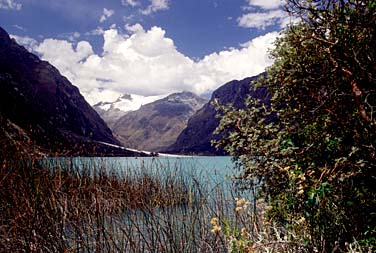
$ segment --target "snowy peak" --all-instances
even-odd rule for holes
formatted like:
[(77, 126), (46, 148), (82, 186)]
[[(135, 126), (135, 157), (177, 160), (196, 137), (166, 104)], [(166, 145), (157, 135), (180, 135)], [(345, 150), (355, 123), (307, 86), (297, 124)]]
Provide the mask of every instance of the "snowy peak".
[(149, 96), (144, 96), (132, 94), (119, 94), (118, 96), (114, 98), (109, 100), (109, 99), (101, 101), (92, 106), (98, 111), (120, 110), (124, 113), (131, 111), (135, 111), (137, 110), (143, 105), (153, 102), (166, 96), (167, 95)]
[(191, 92), (182, 92), (180, 93), (175, 93), (163, 98), (141, 106), (139, 110), (126, 113), (123, 117), (119, 118), (116, 123), (110, 126), (118, 139), (128, 147), (141, 150), (160, 151), (174, 143), (177, 137), (186, 126), (189, 118), (208, 101), (207, 100)]
[(203, 98), (191, 92), (185, 91), (183, 91), (183, 92), (171, 94), (165, 98), (165, 100), (166, 101), (160, 100), (164, 102), (177, 103), (188, 105), (194, 109), (195, 110), (197, 110), (202, 107), (203, 103), (205, 103), (208, 101)]

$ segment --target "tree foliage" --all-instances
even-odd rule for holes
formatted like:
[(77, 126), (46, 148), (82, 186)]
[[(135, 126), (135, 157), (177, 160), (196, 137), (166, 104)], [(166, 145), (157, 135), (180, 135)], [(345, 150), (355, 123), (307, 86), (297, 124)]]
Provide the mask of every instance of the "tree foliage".
[[(247, 110), (237, 110), (228, 106), (218, 106), (224, 113), (217, 131), (225, 133), (224, 137), (215, 143), (218, 147), (222, 147), (233, 156), (240, 170), (240, 177), (247, 186), (261, 181), (261, 189), (259, 193), (269, 201), (273, 208), (269, 213), (269, 217), (287, 226), (294, 226), (296, 220), (304, 219), (311, 238), (306, 238), (309, 247), (315, 248), (323, 252), (332, 252), (345, 248), (345, 243), (356, 240), (366, 247), (375, 247), (376, 211), (376, 195), (375, 191), (376, 179), (376, 60), (376, 0), (350, 1), (329, 0), (313, 1), (287, 0), (286, 9), (297, 22), (289, 26), (277, 40), (271, 54), (276, 62), (268, 69), (266, 78), (258, 80), (255, 85), (267, 87), (272, 97), (272, 106), (267, 106), (252, 98), (247, 99)], [(277, 120), (268, 121), (273, 114), (277, 115)]]

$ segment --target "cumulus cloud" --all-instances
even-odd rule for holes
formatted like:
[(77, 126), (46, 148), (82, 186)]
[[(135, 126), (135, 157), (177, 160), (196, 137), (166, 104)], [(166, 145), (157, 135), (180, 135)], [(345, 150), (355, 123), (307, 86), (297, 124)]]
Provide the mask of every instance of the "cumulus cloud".
[(150, 15), (150, 14), (161, 10), (165, 10), (169, 9), (169, 0), (150, 0), (150, 5), (145, 9), (140, 12), (145, 15)]
[(102, 55), (95, 54), (90, 44), (85, 41), (81, 41), (75, 45), (68, 41), (52, 39), (46, 39), (33, 49), (59, 69), (74, 85), (78, 86), (89, 103), (94, 104), (100, 101), (109, 94), (114, 97), (127, 93), (145, 96), (153, 96), (186, 90), (195, 92), (199, 94), (207, 94), (226, 82), (235, 79), (240, 79), (260, 73), (272, 62), (267, 53), (277, 35), (276, 32), (266, 34), (249, 41), (238, 48), (232, 48), (210, 54), (199, 60), (194, 60), (186, 56), (177, 50), (172, 39), (166, 37), (165, 31), (159, 27), (153, 27), (146, 31), (140, 24), (126, 27), (130, 34), (122, 34), (116, 28), (105, 30), (103, 34), (104, 42)]
[(18, 3), (17, 3), (13, 0), (0, 0), (0, 9), (11, 10), (21, 10), (22, 6), (22, 4)]
[(34, 51), (34, 49), (38, 46), (38, 42), (34, 39), (26, 36), (25, 37), (14, 35), (10, 35), (11, 38), (15, 39), (17, 43), (23, 46), (29, 51)]
[(286, 14), (284, 11), (280, 10), (270, 10), (272, 11), (262, 12), (257, 12), (253, 13), (253, 12), (246, 14), (242, 15), (238, 20), (238, 22), (239, 26), (249, 28), (255, 28), (264, 29), (269, 26), (278, 25), (279, 27), (283, 27), (286, 23)]
[(122, 0), (122, 5), (126, 6), (130, 6), (134, 7), (140, 5), (140, 3), (136, 0)]
[(283, 0), (248, 0), (248, 5), (251, 6), (259, 7), (263, 9), (276, 9), (282, 6), (286, 2)]
[[(93, 55), (93, 50), (91, 46), (88, 42), (84, 41), (79, 41), (74, 49), (73, 45), (69, 42), (64, 40), (49, 39), (45, 39), (41, 44), (34, 48), (35, 51), (43, 56), (43, 58), (49, 61), (58, 68), (60, 72), (73, 82), (78, 79), (76, 78), (82, 74), (83, 74), (80, 65), (87, 60), (89, 56)], [(75, 84), (80, 87), (79, 83)]]
[(114, 14), (116, 12), (113, 10), (104, 8), (103, 11), (102, 17), (101, 15), (99, 22), (100, 20), (100, 23), (104, 22), (106, 20)]
[(287, 13), (280, 8), (284, 5), (284, 1), (280, 0), (247, 0), (247, 6), (242, 8), (250, 12), (244, 14), (237, 19), (239, 26), (247, 28), (251, 28), (264, 29), (271, 26), (278, 26), (281, 28), (285, 27), (289, 22), (289, 18)]
[(72, 32), (68, 38), (70, 41), (76, 41), (79, 37), (80, 39), (81, 34), (78, 32), (73, 32), (73, 34)]
[(124, 26), (127, 31), (131, 33), (145, 32), (144, 31), (144, 30), (142, 26), (143, 25), (141, 25), (138, 23), (134, 25), (130, 25), (128, 24)]
[(85, 33), (85, 35), (103, 35), (105, 31), (104, 30), (102, 27), (97, 27), (97, 28)]

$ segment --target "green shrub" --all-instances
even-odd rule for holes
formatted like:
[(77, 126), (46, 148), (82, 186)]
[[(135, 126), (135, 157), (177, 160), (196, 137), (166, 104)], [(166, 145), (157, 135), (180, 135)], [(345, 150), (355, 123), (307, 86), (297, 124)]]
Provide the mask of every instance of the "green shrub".
[[(238, 164), (243, 184), (252, 185), (256, 181), (261, 183), (259, 194), (271, 204), (272, 208), (268, 214), (270, 219), (289, 229), (294, 229), (297, 221), (304, 217), (309, 234), (307, 248), (321, 252), (334, 252), (343, 250), (354, 241), (367, 248), (375, 249), (376, 217), (376, 194), (373, 189), (376, 182), (376, 115), (375, 111), (376, 101), (375, 51), (376, 39), (376, 10), (373, 1), (300, 1), (288, 0), (286, 8), (292, 16), (301, 20), (284, 31), (271, 52), (275, 62), (267, 71), (267, 77), (257, 81), (254, 86), (265, 86), (272, 96), (270, 108), (251, 98), (247, 100), (246, 110), (238, 110), (217, 104), (218, 109), (224, 113), (217, 131), (224, 133), (224, 137), (216, 143), (230, 153)], [(277, 115), (278, 120), (267, 124), (265, 118)]]

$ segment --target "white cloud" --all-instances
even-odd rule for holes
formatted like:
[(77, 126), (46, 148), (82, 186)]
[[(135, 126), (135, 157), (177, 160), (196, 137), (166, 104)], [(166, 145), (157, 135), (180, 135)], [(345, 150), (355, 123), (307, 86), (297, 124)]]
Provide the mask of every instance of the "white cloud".
[(26, 30), (27, 29), (19, 25), (15, 24), (15, 25), (12, 26), (16, 28), (17, 28), (17, 29), (25, 32)]
[(244, 14), (237, 19), (239, 26), (247, 28), (251, 28), (264, 29), (271, 26), (278, 26), (281, 28), (285, 27), (289, 22), (289, 18), (287, 12), (283, 11), (281, 7), (282, 7), (285, 1), (279, 0), (247, 0), (248, 5), (242, 8), (244, 10), (248, 10), (249, 12)]
[(165, 10), (169, 9), (169, 0), (150, 0), (150, 5), (145, 9), (140, 12), (145, 15), (150, 15), (150, 14), (161, 10)]
[(254, 39), (244, 44), (238, 49), (233, 48), (210, 54), (198, 61), (194, 61), (177, 50), (172, 39), (166, 37), (164, 30), (158, 27), (153, 27), (149, 30), (145, 30), (140, 24), (126, 27), (131, 34), (120, 34), (117, 29), (106, 30), (103, 35), (104, 41), (102, 56), (94, 53), (90, 44), (83, 40), (75, 46), (67, 41), (51, 39), (46, 39), (34, 50), (59, 69), (74, 85), (78, 86), (90, 104), (94, 104), (102, 100), (108, 94), (114, 94), (115, 97), (125, 93), (147, 96), (166, 94), (186, 90), (195, 92), (199, 94), (209, 93), (224, 83), (234, 79), (240, 79), (257, 74), (264, 71), (265, 67), (270, 65), (272, 61), (268, 56), (267, 51), (271, 46), (278, 33), (269, 33)]
[(259, 7), (263, 9), (276, 9), (282, 6), (286, 2), (283, 0), (248, 0), (248, 5), (251, 6), (255, 6)]
[(286, 23), (286, 14), (284, 11), (280, 10), (276, 9), (278, 10), (273, 10), (265, 12), (258, 12), (245, 14), (238, 19), (238, 22), (239, 26), (249, 28), (255, 28), (264, 29), (269, 26), (278, 25), (279, 27), (283, 27)]
[(34, 39), (26, 36), (24, 37), (19, 36), (15, 35), (10, 35), (11, 38), (15, 39), (17, 43), (23, 46), (29, 51), (34, 51), (34, 49), (38, 46), (38, 42)]
[[(80, 73), (80, 69), (75, 67), (79, 67), (83, 62), (87, 60), (86, 58), (93, 54), (93, 50), (91, 46), (88, 42), (84, 41), (80, 41), (74, 49), (72, 43), (63, 40), (49, 39), (45, 39), (42, 43), (35, 48), (35, 51), (43, 56), (43, 58), (51, 62), (54, 66), (58, 68), (60, 72), (72, 81), (76, 80)], [(76, 85), (81, 86), (77, 83)]]
[(136, 33), (141, 32), (145, 32), (142, 26), (143, 25), (141, 25), (138, 23), (134, 25), (130, 25), (128, 24), (124, 26), (127, 31), (133, 34)]
[(70, 32), (66, 33), (63, 33), (58, 35), (58, 38), (66, 39), (72, 42), (76, 42), (80, 37), (82, 35), (78, 32)]
[(268, 54), (268, 49), (272, 47), (273, 42), (277, 36), (277, 32), (272, 32), (256, 38), (243, 44), (243, 48), (237, 49), (233, 48), (216, 53), (211, 54), (195, 64), (195, 74), (190, 77), (190, 83), (194, 86), (194, 91), (200, 94), (213, 90), (228, 81), (235, 79), (241, 79), (258, 74), (264, 71), (266, 67), (273, 63)]
[(101, 15), (99, 22), (100, 20), (100, 23), (104, 22), (106, 20), (114, 14), (116, 12), (113, 10), (104, 8), (103, 11), (102, 17)]
[(20, 10), (22, 8), (22, 4), (18, 3), (17, 3), (13, 0), (0, 0), (0, 9), (11, 10)]
[(78, 32), (74, 32), (67, 38), (71, 41), (76, 41), (79, 37), (80, 39), (81, 34)]
[(97, 27), (97, 28), (85, 33), (85, 35), (103, 35), (105, 31), (104, 30), (102, 27)]
[(140, 3), (136, 0), (122, 0), (121, 3), (122, 1), (122, 5), (126, 6), (130, 6), (134, 7), (140, 5)]

